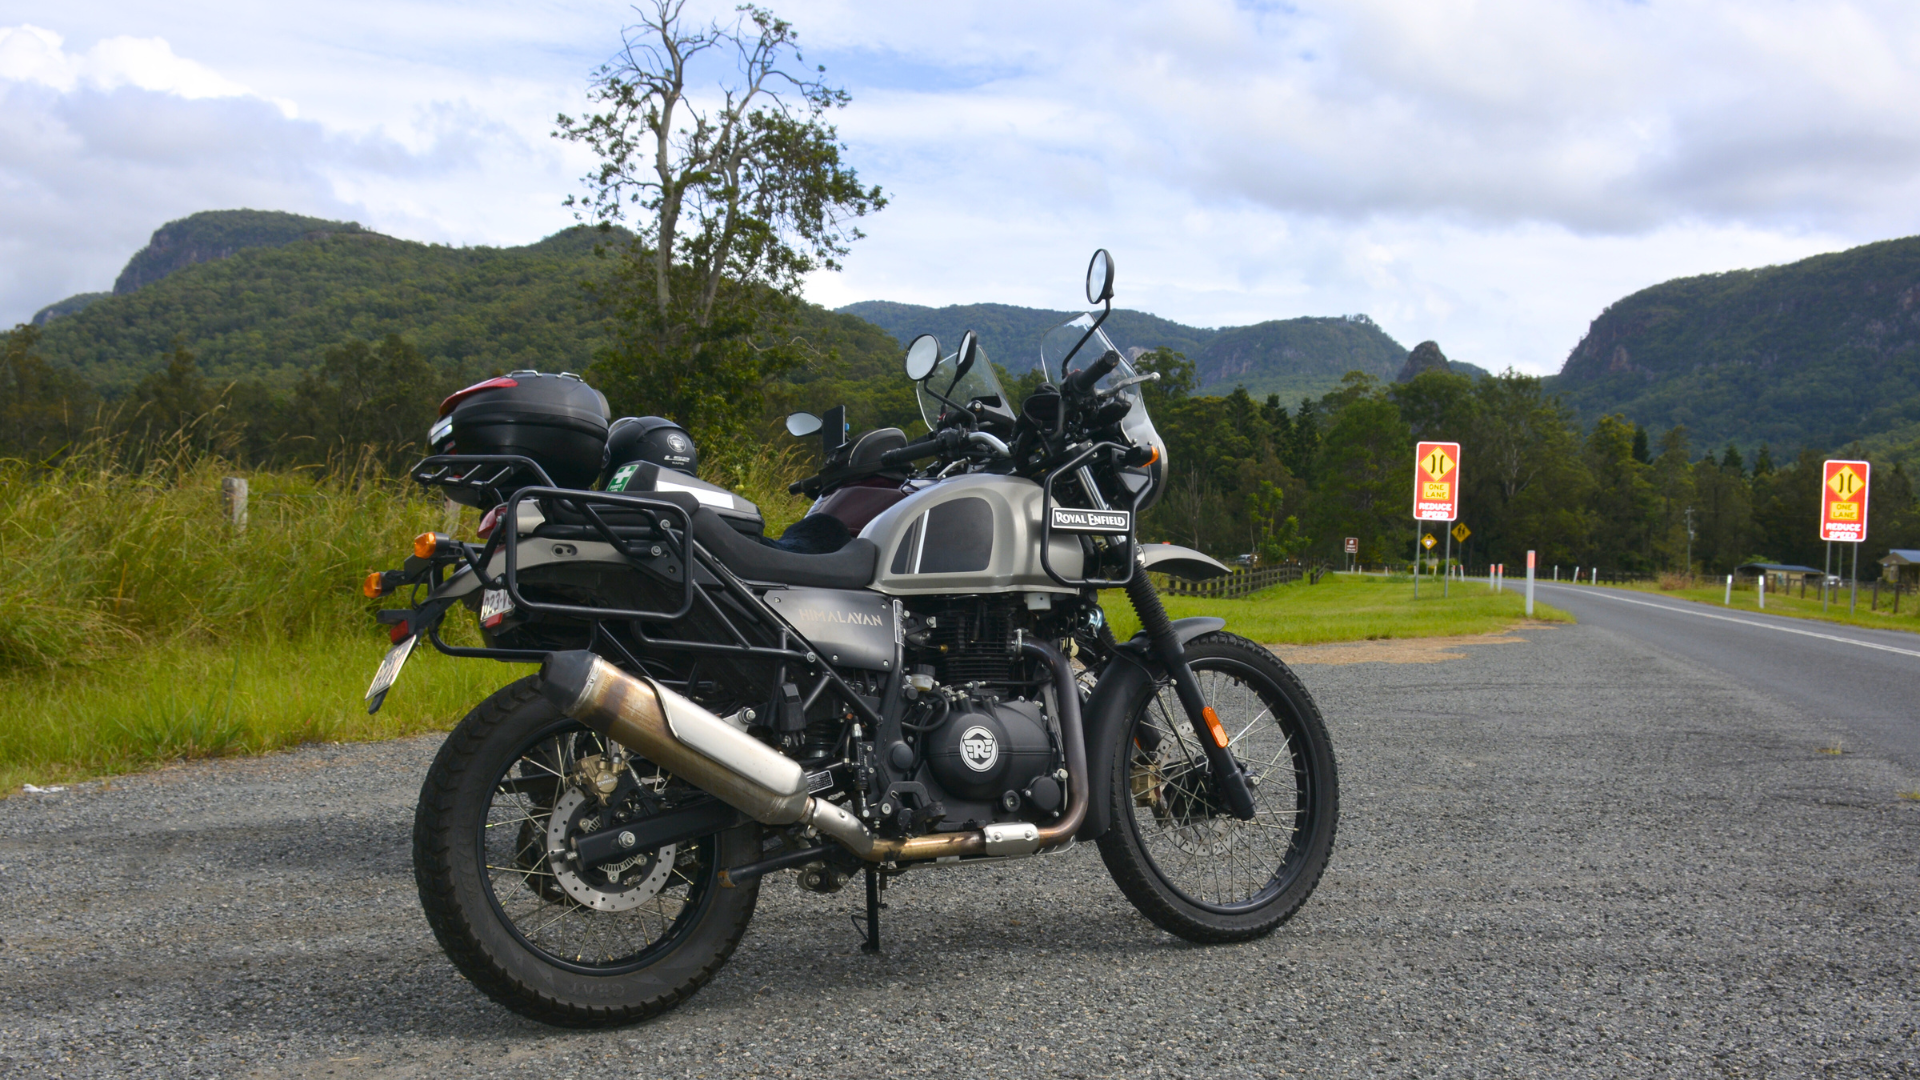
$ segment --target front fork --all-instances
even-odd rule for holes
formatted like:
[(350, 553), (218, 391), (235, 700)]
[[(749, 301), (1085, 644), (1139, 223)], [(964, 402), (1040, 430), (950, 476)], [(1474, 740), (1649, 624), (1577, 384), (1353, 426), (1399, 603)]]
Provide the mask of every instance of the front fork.
[(1253, 794), (1244, 768), (1228, 749), (1229, 736), (1204, 698), (1157, 590), (1148, 579), (1144, 565), (1137, 565), (1125, 589), (1157, 658), (1168, 673), (1199, 742), (1207, 754), (1210, 771), (1229, 810), (1241, 820), (1251, 820), (1255, 813)]

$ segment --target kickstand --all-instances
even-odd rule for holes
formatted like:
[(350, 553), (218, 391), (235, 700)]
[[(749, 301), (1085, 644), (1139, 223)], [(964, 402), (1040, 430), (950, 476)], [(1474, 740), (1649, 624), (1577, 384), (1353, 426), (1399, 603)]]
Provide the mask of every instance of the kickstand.
[(866, 896), (867, 901), (866, 914), (866, 941), (862, 946), (863, 951), (876, 954), (880, 948), (880, 879), (878, 871), (871, 866), (865, 870)]

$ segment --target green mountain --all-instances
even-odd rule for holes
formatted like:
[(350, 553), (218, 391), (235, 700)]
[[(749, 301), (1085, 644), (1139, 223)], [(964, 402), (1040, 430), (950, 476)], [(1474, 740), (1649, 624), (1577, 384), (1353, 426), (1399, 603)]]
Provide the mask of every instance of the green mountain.
[[(1341, 317), (1306, 317), (1219, 329), (1190, 327), (1143, 312), (1116, 308), (1103, 328), (1121, 350), (1172, 348), (1195, 362), (1197, 382), (1203, 393), (1224, 394), (1242, 386), (1257, 397), (1276, 392), (1287, 402), (1333, 390), (1348, 371), (1361, 370), (1383, 381), (1392, 381), (1407, 361), (1409, 352), (1364, 315)], [(922, 333), (932, 333), (951, 346), (969, 328), (978, 333), (992, 358), (1016, 372), (1028, 371), (1038, 358), (1040, 341), (1048, 330), (1079, 313), (993, 304), (962, 305), (937, 308), (884, 301), (866, 301), (835, 309), (881, 326), (903, 344)], [(1454, 361), (1452, 367), (1470, 374), (1485, 375), (1481, 369)]]
[(216, 381), (254, 379), (283, 390), (316, 363), (321, 353), (348, 338), (373, 340), (391, 332), (403, 335), (435, 366), (455, 374), (524, 368), (583, 370), (601, 334), (601, 322), (592, 310), (582, 284), (604, 272), (604, 263), (592, 254), (599, 234), (579, 226), (534, 244), (511, 248), (455, 248), (394, 239), (356, 228), (315, 230), (280, 245), (242, 247), (215, 261), (190, 262), (131, 292), (109, 297), (46, 323), (39, 351), (48, 361), (76, 370), (109, 395), (123, 393), (162, 363), (176, 335), (196, 354), (200, 372)]
[[(887, 301), (865, 301), (834, 309), (839, 313), (855, 315), (891, 333), (903, 346), (921, 333), (932, 333), (951, 349), (966, 330), (975, 330), (992, 359), (1016, 373), (1028, 371), (1038, 363), (1041, 341), (1048, 331), (1081, 313), (986, 303), (935, 308)], [(1193, 357), (1216, 331), (1185, 326), (1142, 312), (1116, 308), (1103, 327), (1119, 348), (1171, 348)]]
[[(260, 211), (205, 212), (162, 226), (122, 272), (115, 293), (77, 296), (42, 310), (40, 355), (78, 374), (111, 398), (125, 393), (161, 367), (177, 338), (195, 355), (199, 372), (216, 383), (250, 379), (282, 392), (340, 343), (399, 334), (449, 378), (511, 369), (585, 370), (605, 329), (585, 287), (609, 268), (593, 253), (600, 234), (578, 227), (521, 248), (456, 248), (398, 240), (346, 223)], [(1115, 310), (1105, 326), (1121, 349), (1173, 348), (1193, 359), (1202, 392), (1224, 394), (1238, 386), (1291, 401), (1329, 391), (1351, 369), (1391, 382), (1409, 353), (1364, 316), (1289, 319), (1227, 329), (1194, 328), (1139, 311)], [(794, 388), (825, 379), (814, 391), (865, 399), (848, 381), (895, 372), (899, 346), (921, 332), (933, 332), (951, 346), (967, 328), (979, 332), (990, 355), (1017, 373), (1032, 368), (1044, 333), (1078, 313), (988, 303), (937, 308), (871, 300), (831, 312), (810, 308), (802, 332), (820, 361), (786, 380)], [(876, 416), (898, 407), (875, 402)]]
[(88, 292), (78, 294), (46, 306), (37, 311), (30, 321), (34, 326), (43, 326), (52, 319), (80, 311), (94, 303), (112, 296), (112, 292)]
[(281, 212), (244, 210), (200, 212), (164, 225), (153, 234), (147, 246), (133, 256), (115, 282), (114, 295), (126, 295), (188, 266), (223, 259), (248, 248), (281, 246), (302, 239), (322, 239), (337, 233), (361, 233), (358, 223), (345, 223)]
[(1772, 444), (1777, 458), (1804, 445), (1824, 452), (1863, 439), (1870, 448), (1889, 449), (1920, 440), (1920, 236), (1876, 243), (1780, 266), (1675, 279), (1619, 299), (1598, 317), (1549, 385), (1586, 419), (1617, 411), (1655, 432), (1685, 424), (1696, 446)]

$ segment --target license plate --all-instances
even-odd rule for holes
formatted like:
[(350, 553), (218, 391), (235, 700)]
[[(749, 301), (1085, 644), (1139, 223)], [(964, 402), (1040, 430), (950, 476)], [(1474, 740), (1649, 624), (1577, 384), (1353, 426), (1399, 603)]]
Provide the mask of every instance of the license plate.
[(1125, 510), (1100, 510), (1053, 507), (1051, 513), (1051, 527), (1056, 530), (1074, 532), (1108, 534), (1124, 534), (1130, 531), (1131, 525), (1130, 512)]
[(504, 589), (484, 591), (479, 616), (482, 626), (490, 629), (499, 625), (514, 609), (508, 592)]
[(376, 713), (383, 704), (388, 691), (394, 683), (418, 639), (418, 635), (411, 635), (392, 646), (383, 659), (374, 677), (366, 696), (368, 714)]

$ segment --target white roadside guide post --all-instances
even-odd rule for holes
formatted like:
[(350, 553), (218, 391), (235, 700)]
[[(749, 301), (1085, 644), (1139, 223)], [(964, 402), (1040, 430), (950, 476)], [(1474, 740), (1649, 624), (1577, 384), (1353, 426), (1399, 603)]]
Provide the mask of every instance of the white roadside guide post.
[(1536, 562), (1536, 552), (1530, 549), (1527, 553), (1527, 564), (1525, 598), (1525, 609), (1527, 617), (1533, 617), (1534, 611), (1534, 593)]
[(1761, 611), (1765, 609), (1766, 587), (1767, 576), (1764, 570), (1759, 575), (1757, 579), (1758, 590), (1757, 595), (1758, 607)]
[(1731, 588), (1733, 581), (1733, 575), (1729, 573), (1726, 577), (1726, 590), (1724, 602), (1724, 606), (1730, 606), (1731, 602)]
[(1850, 616), (1857, 611), (1858, 573), (1858, 554), (1867, 532), (1871, 465), (1865, 461), (1835, 459), (1824, 461), (1820, 534), (1822, 540), (1850, 543), (1853, 547), (1849, 610)]
[[(1418, 524), (1428, 521), (1454, 522), (1458, 515), (1460, 445), (1454, 442), (1423, 441), (1416, 444), (1413, 515)], [(1417, 544), (1415, 553), (1416, 571), (1414, 582), (1415, 599), (1418, 597), (1418, 561), (1422, 554)], [(1443, 576), (1443, 596), (1447, 595), (1447, 577)], [(1450, 558), (1451, 535), (1449, 532), (1447, 550)], [(1424, 532), (1424, 525), (1420, 525), (1418, 532)]]

